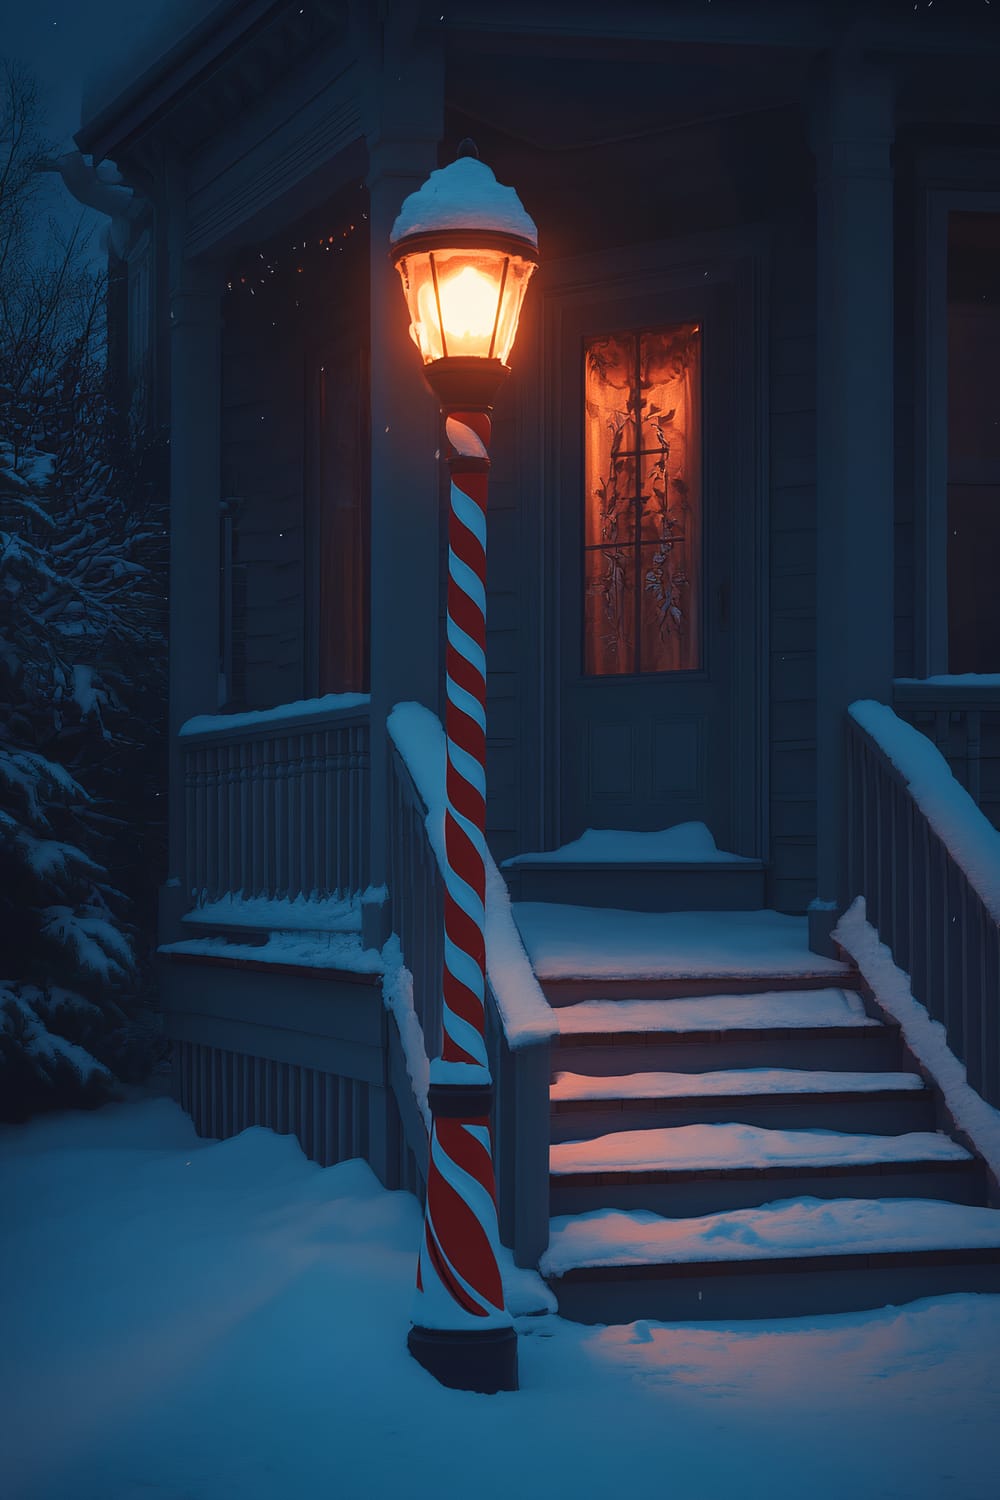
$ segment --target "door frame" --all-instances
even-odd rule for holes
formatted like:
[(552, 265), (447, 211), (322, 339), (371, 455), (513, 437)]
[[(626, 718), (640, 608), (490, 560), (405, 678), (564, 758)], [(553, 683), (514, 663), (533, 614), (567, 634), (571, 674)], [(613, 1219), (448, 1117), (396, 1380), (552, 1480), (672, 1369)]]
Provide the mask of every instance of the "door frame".
[[(565, 318), (592, 301), (611, 311), (615, 301), (623, 304), (723, 284), (729, 287), (732, 309), (732, 362), (728, 394), (733, 414), (733, 573), (730, 615), (733, 640), (730, 715), (733, 739), (732, 852), (760, 859), (768, 857), (768, 566), (767, 235), (753, 232), (714, 234), (581, 256), (542, 265), (539, 275), (541, 302), (536, 394), (541, 487), (538, 540), (541, 647), (538, 664), (540, 721), (538, 831), (545, 849), (562, 843), (562, 666), (565, 630), (579, 638), (580, 622), (565, 620), (563, 569), (576, 566), (575, 542), (565, 537), (562, 485), (562, 430), (570, 402), (581, 400), (578, 382), (569, 383), (562, 356)], [(568, 541), (575, 551), (571, 561), (564, 556)]]

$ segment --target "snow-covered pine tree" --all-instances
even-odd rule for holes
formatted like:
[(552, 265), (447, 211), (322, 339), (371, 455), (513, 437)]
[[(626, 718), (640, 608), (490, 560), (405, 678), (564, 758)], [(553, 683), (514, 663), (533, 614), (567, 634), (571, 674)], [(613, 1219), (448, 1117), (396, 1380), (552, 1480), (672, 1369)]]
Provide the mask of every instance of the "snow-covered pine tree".
[(0, 1118), (23, 1118), (37, 1108), (98, 1102), (142, 1067), (128, 1019), (143, 994), (147, 970), (141, 931), (148, 923), (161, 820), (154, 789), (165, 692), (162, 595), (163, 519), (109, 405), (103, 362), (103, 291), (74, 244), (33, 244), (31, 206), (42, 149), (31, 82), (8, 66), (0, 80), (0, 535), (0, 1009)]

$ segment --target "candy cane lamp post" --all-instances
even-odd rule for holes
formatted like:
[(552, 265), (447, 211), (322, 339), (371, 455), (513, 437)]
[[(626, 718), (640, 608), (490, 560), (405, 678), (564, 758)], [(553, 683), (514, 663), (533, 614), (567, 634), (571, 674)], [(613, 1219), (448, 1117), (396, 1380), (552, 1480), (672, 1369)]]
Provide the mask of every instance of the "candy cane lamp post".
[(419, 1254), (415, 1314), (407, 1345), (416, 1359), (447, 1386), (487, 1392), (517, 1389), (516, 1336), (504, 1300), (497, 1259), (498, 1231), (490, 1122), (493, 1089), (485, 1043), (485, 874), (486, 522), (491, 408), (505, 378), (524, 294), (537, 261), (537, 231), (512, 188), (501, 186), (467, 140), (454, 160), (405, 200), (391, 234), (392, 257), (401, 277), (414, 339), (424, 362), (424, 373), (443, 410), (451, 486), (446, 665), (447, 782), (442, 1051), (432, 1063), (429, 1099), (432, 1118), (424, 1230)]

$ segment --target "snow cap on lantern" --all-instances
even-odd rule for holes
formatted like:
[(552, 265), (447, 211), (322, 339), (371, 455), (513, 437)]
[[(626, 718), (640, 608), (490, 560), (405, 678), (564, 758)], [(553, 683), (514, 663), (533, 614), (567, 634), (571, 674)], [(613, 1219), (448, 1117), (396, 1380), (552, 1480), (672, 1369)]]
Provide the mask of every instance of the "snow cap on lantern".
[(454, 357), (493, 359), (505, 365), (514, 341), (523, 297), (537, 261), (537, 229), (513, 189), (498, 183), (491, 169), (479, 160), (473, 143), (464, 140), (454, 163), (431, 173), (426, 182), (405, 200), (390, 235), (393, 259), (401, 276), (411, 320), (410, 332), (426, 364)]

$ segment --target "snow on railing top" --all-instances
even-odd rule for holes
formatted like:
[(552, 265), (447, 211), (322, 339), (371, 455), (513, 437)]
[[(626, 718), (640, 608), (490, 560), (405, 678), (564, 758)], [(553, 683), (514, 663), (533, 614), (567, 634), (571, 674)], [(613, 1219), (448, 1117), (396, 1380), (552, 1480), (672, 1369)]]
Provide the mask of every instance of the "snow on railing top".
[(1000, 921), (1000, 835), (954, 776), (944, 758), (929, 738), (897, 716), (890, 707), (872, 700), (860, 700), (850, 705), (850, 715), (873, 739), (905, 781), (917, 805), (979, 895), (995, 920)]
[[(557, 1029), (551, 1009), (539, 985), (515, 924), (507, 887), (488, 849), (485, 857), (486, 883), (486, 944), (488, 980), (495, 996), (509, 1046), (516, 1047), (555, 1036)], [(445, 868), (446, 748), (444, 732), (438, 717), (418, 702), (398, 703), (386, 720), (389, 735), (399, 752), (428, 811), (425, 822), (428, 838), (441, 870)]]
[(371, 695), (359, 693), (334, 694), (278, 705), (272, 708), (230, 714), (198, 715), (188, 720), (181, 726), (179, 733), (183, 737), (206, 734), (220, 734), (243, 729), (264, 729), (272, 725), (282, 725), (286, 728), (293, 727), (287, 721), (308, 721), (324, 719), (337, 712), (369, 707)]

